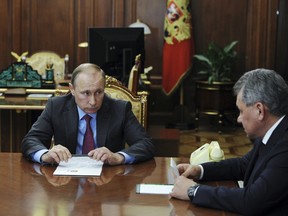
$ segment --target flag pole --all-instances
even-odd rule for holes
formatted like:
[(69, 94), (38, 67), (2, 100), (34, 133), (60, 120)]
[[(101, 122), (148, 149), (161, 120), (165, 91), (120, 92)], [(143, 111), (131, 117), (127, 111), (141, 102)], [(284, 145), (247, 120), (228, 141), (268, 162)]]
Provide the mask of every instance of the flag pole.
[(184, 99), (183, 93), (184, 95), (183, 90), (183, 84), (181, 84), (180, 89), (180, 105), (183, 105), (184, 104), (184, 100), (183, 97)]
[(177, 117), (178, 115), (178, 121), (177, 121), (174, 123), (167, 123), (169, 124), (165, 126), (168, 128), (173, 128), (181, 130), (187, 130), (194, 129), (195, 127), (193, 123), (190, 123), (186, 120), (189, 119), (189, 112), (187, 108), (184, 104), (184, 90), (183, 83), (181, 83), (180, 90), (180, 95), (179, 106), (174, 109), (174, 113)]
[(184, 122), (184, 95), (183, 91), (184, 92), (183, 88), (183, 84), (181, 82), (180, 91), (180, 104), (179, 102), (180, 108), (180, 122)]

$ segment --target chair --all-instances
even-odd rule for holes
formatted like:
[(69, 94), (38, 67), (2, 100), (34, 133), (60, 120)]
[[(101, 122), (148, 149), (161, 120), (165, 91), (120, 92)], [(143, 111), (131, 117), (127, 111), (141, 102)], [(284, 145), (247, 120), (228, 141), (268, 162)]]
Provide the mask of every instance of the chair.
[(67, 53), (64, 58), (61, 58), (57, 53), (49, 51), (41, 51), (33, 54), (29, 57), (26, 58), (26, 61), (35, 71), (36, 69), (43, 79), (46, 75), (45, 70), (47, 66), (47, 64), (53, 64), (54, 72), (54, 79), (56, 83), (59, 83), (60, 81), (65, 79), (65, 75), (67, 74), (69, 57)]
[(147, 100), (148, 92), (144, 91), (138, 92), (136, 94), (131, 91), (120, 82), (120, 81), (113, 77), (106, 75), (106, 80), (105, 93), (107, 93), (110, 97), (124, 100), (129, 101), (131, 102), (132, 106), (132, 110), (138, 120), (143, 126), (146, 130), (147, 128)]
[(129, 77), (128, 84), (128, 89), (135, 94), (137, 94), (137, 92), (139, 81), (139, 76), (141, 68), (141, 54), (138, 54), (135, 58), (135, 63), (131, 70)]

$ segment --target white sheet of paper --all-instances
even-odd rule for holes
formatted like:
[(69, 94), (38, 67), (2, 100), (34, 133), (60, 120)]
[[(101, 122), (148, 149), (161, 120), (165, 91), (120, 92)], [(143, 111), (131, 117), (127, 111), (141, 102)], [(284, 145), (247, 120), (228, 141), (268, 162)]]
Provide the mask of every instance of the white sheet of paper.
[(36, 94), (32, 93), (34, 94), (30, 94), (26, 97), (31, 98), (49, 98), (53, 96), (52, 94), (38, 94), (34, 93)]
[(172, 159), (174, 158), (170, 158), (170, 167), (171, 167), (173, 171), (173, 175), (174, 173), (175, 177), (179, 177), (179, 175), (180, 175), (178, 170), (177, 167), (177, 166), (174, 160)]
[(153, 184), (138, 184), (136, 187), (136, 193), (143, 194), (169, 194), (174, 186), (175, 185), (171, 185)]
[(176, 179), (179, 175), (179, 170), (178, 172), (177, 166), (174, 160), (172, 159), (174, 158), (170, 158), (170, 167), (169, 167), (167, 172), (168, 178), (168, 184), (174, 184)]
[(60, 162), (53, 174), (54, 175), (58, 175), (77, 176), (100, 176), (102, 171), (103, 163), (104, 162), (94, 160), (87, 156), (74, 156), (67, 161), (69, 162)]
[(244, 182), (242, 181), (238, 181), (238, 187), (240, 188), (244, 188)]

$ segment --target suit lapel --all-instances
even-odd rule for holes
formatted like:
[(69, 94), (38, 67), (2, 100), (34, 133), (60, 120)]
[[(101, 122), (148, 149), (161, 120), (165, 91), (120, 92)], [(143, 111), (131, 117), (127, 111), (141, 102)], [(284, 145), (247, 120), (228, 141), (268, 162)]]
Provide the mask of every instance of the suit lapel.
[(97, 146), (100, 147), (105, 146), (106, 141), (107, 137), (107, 133), (111, 115), (110, 114), (110, 109), (109, 102), (106, 96), (107, 95), (105, 95), (101, 109), (98, 111), (97, 116)]
[(245, 173), (244, 182), (244, 186), (246, 186), (247, 185), (249, 180), (251, 180), (251, 176), (253, 171), (255, 167), (255, 164), (258, 158), (258, 154), (260, 146), (261, 145), (262, 145), (261, 139), (256, 139), (254, 142), (254, 150), (252, 152), (251, 161), (249, 163)]
[(78, 130), (78, 126), (79, 118), (77, 110), (77, 106), (73, 97), (67, 104), (67, 108), (64, 112), (63, 114), (64, 118), (63, 127), (65, 127), (65, 133), (67, 137), (66, 136), (67, 143), (68, 141), (67, 146), (69, 146), (69, 149), (72, 154), (75, 154), (77, 143)]

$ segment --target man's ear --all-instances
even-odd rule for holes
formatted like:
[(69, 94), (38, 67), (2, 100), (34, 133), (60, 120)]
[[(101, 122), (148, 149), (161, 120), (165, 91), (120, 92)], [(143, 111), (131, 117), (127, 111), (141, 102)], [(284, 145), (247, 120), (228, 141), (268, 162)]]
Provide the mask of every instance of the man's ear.
[(74, 87), (70, 82), (69, 85), (69, 89), (72, 95), (74, 96), (75, 92)]
[(264, 118), (265, 114), (265, 107), (263, 103), (259, 102), (257, 103), (256, 104), (256, 108), (258, 112), (258, 115), (261, 120)]

